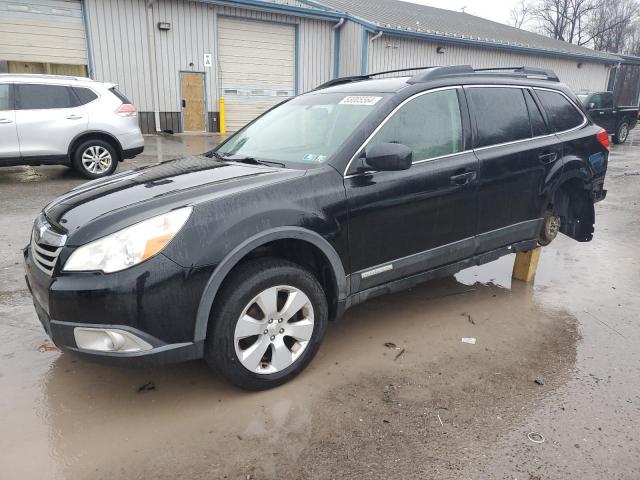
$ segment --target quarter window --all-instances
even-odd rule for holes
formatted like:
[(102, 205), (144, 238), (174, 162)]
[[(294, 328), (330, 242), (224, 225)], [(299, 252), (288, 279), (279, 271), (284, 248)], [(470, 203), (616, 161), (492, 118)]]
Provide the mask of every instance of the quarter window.
[(547, 90), (536, 90), (537, 95), (540, 100), (550, 122), (550, 126), (554, 132), (559, 132), (569, 130), (582, 124), (584, 120), (583, 116), (573, 104), (565, 97), (559, 93)]
[(399, 143), (407, 146), (413, 151), (413, 160), (418, 161), (463, 151), (463, 141), (461, 117), (457, 91), (453, 89), (447, 89), (422, 95), (410, 101), (398, 110), (377, 133), (368, 145), (374, 145), (380, 143)]
[(84, 105), (89, 103), (97, 98), (97, 95), (91, 90), (87, 88), (74, 87), (73, 90), (78, 100), (78, 105)]
[(481, 87), (467, 89), (470, 102), (476, 118), (477, 134), (476, 147), (480, 147), (531, 138), (531, 127), (522, 88), (487, 88)]
[(77, 102), (72, 96), (71, 89), (65, 86), (53, 85), (22, 84), (16, 86), (18, 94), (17, 108), (22, 110), (33, 109), (45, 109), (68, 108), (75, 106)]
[(10, 97), (9, 99), (10, 85), (8, 84), (0, 84), (0, 111), (6, 110), (10, 110), (14, 109), (10, 106)]

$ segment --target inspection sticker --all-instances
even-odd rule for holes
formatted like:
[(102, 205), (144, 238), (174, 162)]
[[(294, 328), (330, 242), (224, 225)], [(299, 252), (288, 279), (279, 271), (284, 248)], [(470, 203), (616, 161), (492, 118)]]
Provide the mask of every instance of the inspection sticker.
[(338, 103), (348, 105), (355, 105), (370, 106), (375, 104), (382, 99), (382, 97), (374, 96), (347, 96)]

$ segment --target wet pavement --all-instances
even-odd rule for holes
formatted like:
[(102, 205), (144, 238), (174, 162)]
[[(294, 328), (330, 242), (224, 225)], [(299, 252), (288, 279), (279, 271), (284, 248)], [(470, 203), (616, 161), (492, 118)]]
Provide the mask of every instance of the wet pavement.
[[(610, 193), (597, 207), (595, 239), (582, 245), (562, 235), (543, 250), (536, 280), (532, 285), (510, 280), (513, 255), (398, 294), (381, 297), (350, 310), (340, 322), (330, 325), (323, 345), (310, 367), (291, 383), (268, 392), (250, 393), (234, 389), (198, 361), (161, 368), (133, 369), (104, 366), (39, 346), (50, 344), (35, 315), (22, 273), (20, 248), (26, 244), (34, 216), (52, 198), (83, 182), (65, 167), (16, 167), (0, 169), (0, 468), (0, 479), (100, 479), (104, 478), (207, 479), (331, 478), (544, 479), (640, 479), (640, 328), (637, 317), (640, 312), (640, 131), (634, 143), (612, 149), (606, 186)], [(146, 153), (123, 167), (204, 151), (217, 142), (216, 136), (148, 137)], [(531, 431), (544, 436), (544, 443), (533, 443), (527, 436)], [(475, 337), (476, 345), (461, 342), (462, 337)]]

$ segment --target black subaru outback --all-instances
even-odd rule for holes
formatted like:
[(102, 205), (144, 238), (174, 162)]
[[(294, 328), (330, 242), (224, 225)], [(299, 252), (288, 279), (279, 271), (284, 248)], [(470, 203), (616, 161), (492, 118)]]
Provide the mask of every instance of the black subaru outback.
[(305, 368), (317, 352), (329, 320), (339, 318), (347, 308), (373, 297), (550, 242), (559, 231), (583, 243), (592, 239), (595, 203), (606, 195), (603, 185), (608, 159), (608, 134), (590, 121), (579, 101), (553, 72), (527, 68), (475, 70), (468, 66), (425, 68), (414, 76), (372, 79), (374, 75), (340, 78), (271, 109), (207, 154), (174, 160), (85, 184), (49, 204), (35, 221), (30, 245), (24, 249), (26, 276), (39, 318), (55, 344), (64, 349), (122, 364), (146, 364), (203, 358), (235, 384), (248, 389), (264, 389), (284, 383)]

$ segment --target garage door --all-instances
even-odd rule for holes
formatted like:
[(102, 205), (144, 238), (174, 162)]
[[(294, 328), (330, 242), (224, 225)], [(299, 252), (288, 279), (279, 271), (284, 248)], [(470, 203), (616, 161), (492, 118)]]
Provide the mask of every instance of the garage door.
[(218, 22), (218, 53), (220, 74), (226, 109), (227, 129), (233, 131), (238, 129), (274, 104), (295, 93), (295, 26), (289, 25), (225, 17), (219, 17)]
[[(87, 64), (87, 56), (85, 34), (80, 0), (40, 0), (36, 1), (20, 0), (0, 0), (0, 59), (16, 65), (16, 71), (26, 71), (36, 73), (65, 73), (59, 69), (65, 65), (81, 67)], [(53, 71), (42, 70), (44, 64), (56, 66)], [(77, 71), (84, 71), (83, 67)]]

